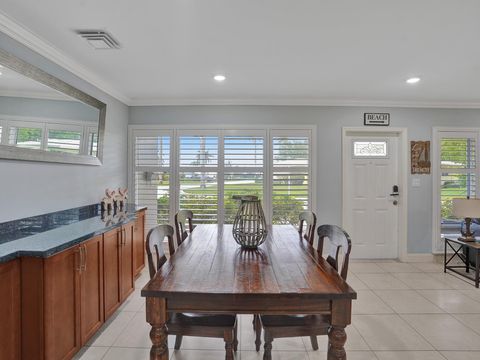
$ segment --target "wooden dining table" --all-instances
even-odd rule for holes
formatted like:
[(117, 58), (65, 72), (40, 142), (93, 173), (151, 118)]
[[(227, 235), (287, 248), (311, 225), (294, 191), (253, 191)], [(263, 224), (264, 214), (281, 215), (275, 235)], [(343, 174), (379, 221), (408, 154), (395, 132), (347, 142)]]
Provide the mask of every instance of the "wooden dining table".
[(269, 229), (266, 241), (255, 250), (242, 249), (235, 241), (232, 235), (232, 225), (198, 225), (154, 277), (141, 291), (141, 295), (146, 298), (146, 320), (151, 326), (150, 337), (152, 344), (149, 359), (162, 360), (169, 359), (167, 322), (169, 313), (282, 314), (324, 314), (329, 315), (331, 326), (329, 332), (328, 360), (346, 359), (345, 345), (346, 341), (345, 327), (351, 323), (352, 300), (356, 298), (356, 293), (308, 242), (301, 237), (296, 229), (290, 225), (275, 225)]

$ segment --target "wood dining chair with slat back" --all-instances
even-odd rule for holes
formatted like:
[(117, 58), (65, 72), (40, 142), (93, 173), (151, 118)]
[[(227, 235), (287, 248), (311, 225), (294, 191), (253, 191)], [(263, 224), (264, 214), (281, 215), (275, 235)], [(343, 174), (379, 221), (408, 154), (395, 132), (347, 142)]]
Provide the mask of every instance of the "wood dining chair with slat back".
[[(309, 336), (314, 350), (318, 350), (317, 336), (322, 335), (327, 335), (330, 327), (330, 319), (325, 315), (260, 315), (260, 323), (264, 330), (264, 360), (271, 360), (272, 341), (276, 338), (292, 337), (303, 336)], [(319, 240), (317, 252), (322, 257), (323, 245), (325, 238), (329, 239), (328, 248), (328, 255), (326, 260), (339, 274), (345, 281), (347, 277), (349, 260), (352, 245), (349, 235), (340, 227), (333, 225), (321, 225), (318, 229)]]
[(164, 249), (164, 241), (166, 237), (168, 240), (168, 245), (170, 254), (174, 253), (174, 245), (173, 241), (174, 229), (169, 225), (158, 225), (150, 230), (147, 235), (146, 245), (146, 249), (148, 264), (150, 278), (152, 279), (157, 272), (167, 260)]
[[(207, 337), (224, 339), (226, 352), (225, 357), (226, 360), (233, 360), (238, 346), (237, 333), (237, 319), (235, 315), (194, 314), (174, 313), (170, 313), (167, 325), (168, 333), (176, 336), (174, 350), (180, 349), (183, 336)], [(151, 280), (155, 275), (168, 260), (164, 252), (163, 242), (167, 237), (170, 256), (174, 255), (175, 247), (173, 242), (174, 230), (172, 226), (168, 225), (159, 225), (150, 230), (147, 236), (146, 247), (150, 278)]]
[(179, 246), (188, 236), (193, 230), (193, 212), (189, 210), (181, 210), (176, 213), (174, 218), (176, 234), (177, 238), (177, 246)]
[[(304, 211), (299, 214), (299, 225), (298, 229), (300, 236), (307, 240), (313, 247), (315, 235), (315, 231), (317, 219), (315, 213), (311, 211)], [(259, 315), (255, 314), (253, 320), (253, 326), (256, 336), (255, 343), (256, 351), (260, 351), (261, 341), (261, 330), (262, 328), (260, 320)]]
[[(312, 246), (313, 244), (315, 235), (315, 231), (317, 219), (315, 214), (311, 211), (304, 211), (299, 214), (299, 232), (302, 237), (303, 234), (304, 239), (308, 241)], [(305, 233), (303, 233), (304, 228), (305, 226)]]

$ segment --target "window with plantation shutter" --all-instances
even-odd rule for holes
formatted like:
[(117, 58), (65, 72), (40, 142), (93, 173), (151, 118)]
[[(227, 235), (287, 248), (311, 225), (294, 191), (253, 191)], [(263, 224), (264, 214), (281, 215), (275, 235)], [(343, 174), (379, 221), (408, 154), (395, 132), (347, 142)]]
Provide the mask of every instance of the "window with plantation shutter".
[(230, 135), (227, 133), (224, 138), (224, 222), (232, 225), (239, 206), (238, 201), (233, 199), (233, 195), (257, 195), (262, 201), (262, 205), (264, 205), (264, 180), (265, 172), (264, 143), (265, 133), (261, 131), (254, 135)]
[(170, 222), (170, 202), (171, 186), (170, 182), (171, 172), (170, 162), (171, 144), (171, 135), (167, 133), (163, 133), (148, 131), (138, 131), (134, 133), (134, 162), (135, 200), (138, 205), (148, 207), (146, 222), (147, 230), (160, 223), (166, 224)]
[(98, 129), (95, 127), (88, 127), (86, 131), (87, 133), (87, 139), (86, 144), (87, 148), (86, 150), (86, 154), (94, 156), (97, 156), (98, 140)]
[(181, 135), (179, 138), (179, 195), (178, 202), (180, 210), (185, 209), (193, 211), (194, 215), (194, 222), (199, 223), (218, 223), (218, 151), (219, 140), (218, 136), (202, 135)]
[(131, 161), (133, 172), (130, 177), (130, 187), (135, 186), (135, 203), (148, 207), (148, 226), (152, 227), (158, 223), (173, 223), (173, 215), (178, 211), (184, 209), (192, 210), (195, 224), (219, 223), (232, 224), (239, 207), (238, 201), (233, 199), (234, 195), (257, 195), (261, 201), (268, 223), (281, 224), (298, 224), (298, 216), (301, 211), (312, 208), (311, 140), (312, 129), (276, 130), (265, 128), (244, 129), (236, 130), (231, 129), (191, 130), (184, 129), (158, 130), (141, 127), (130, 129)]
[(302, 132), (296, 133), (282, 131), (274, 134), (272, 137), (272, 206), (272, 223), (275, 224), (297, 223), (299, 213), (310, 208), (310, 136)]
[(443, 134), (440, 140), (440, 170), (441, 174), (440, 183), (441, 212), (442, 224), (442, 233), (459, 232), (462, 219), (456, 219), (452, 213), (452, 198), (459, 198), (476, 197), (477, 165), (476, 153), (477, 143), (477, 134), (469, 134), (453, 133), (451, 134)]
[(79, 126), (64, 126), (60, 125), (55, 126), (51, 125), (53, 126), (47, 127), (47, 145), (46, 150), (52, 152), (58, 152), (76, 154), (80, 154), (80, 145), (82, 134), (82, 128)]
[(36, 149), (41, 149), (43, 146), (43, 133), (44, 129), (40, 127), (36, 127), (28, 125), (17, 124), (9, 127), (9, 133), (8, 144), (14, 146), (23, 148)]

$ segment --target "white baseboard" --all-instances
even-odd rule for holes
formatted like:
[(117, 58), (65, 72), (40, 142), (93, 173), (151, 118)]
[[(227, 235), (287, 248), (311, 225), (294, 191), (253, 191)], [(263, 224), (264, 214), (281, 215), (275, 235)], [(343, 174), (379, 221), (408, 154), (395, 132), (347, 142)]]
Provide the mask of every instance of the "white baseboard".
[(435, 258), (433, 254), (423, 253), (409, 253), (399, 259), (403, 262), (433, 262)]

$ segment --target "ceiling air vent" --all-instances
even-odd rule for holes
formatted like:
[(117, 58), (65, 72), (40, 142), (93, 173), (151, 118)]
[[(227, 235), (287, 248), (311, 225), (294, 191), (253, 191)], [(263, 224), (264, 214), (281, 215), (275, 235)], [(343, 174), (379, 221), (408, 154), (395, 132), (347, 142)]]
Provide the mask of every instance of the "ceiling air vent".
[(79, 36), (84, 39), (96, 50), (119, 49), (121, 44), (115, 39), (108, 33), (104, 31), (87, 30), (83, 31), (75, 31)]

